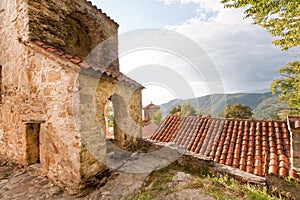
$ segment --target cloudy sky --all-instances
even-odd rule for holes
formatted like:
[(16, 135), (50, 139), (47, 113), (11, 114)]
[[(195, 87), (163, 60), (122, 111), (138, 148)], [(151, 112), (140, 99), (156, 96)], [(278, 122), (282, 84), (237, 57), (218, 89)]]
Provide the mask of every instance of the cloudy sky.
[[(147, 89), (143, 93), (143, 105), (152, 101), (157, 104), (164, 103), (174, 98), (189, 98), (214, 93), (224, 92), (228, 93), (247, 92), (263, 92), (268, 91), (271, 81), (278, 76), (278, 68), (282, 66), (288, 61), (295, 59), (297, 50), (293, 49), (288, 52), (282, 52), (279, 48), (272, 45), (272, 39), (263, 28), (251, 24), (251, 19), (243, 19), (243, 10), (224, 9), (218, 0), (93, 0), (93, 3), (119, 23), (120, 40), (136, 42), (130, 35), (136, 36), (137, 32), (129, 32), (139, 29), (153, 28), (171, 31), (178, 34), (173, 37), (171, 33), (168, 37), (172, 39), (157, 38), (160, 34), (152, 38), (144, 32), (140, 32), (144, 39), (155, 43), (152, 48), (137, 48), (128, 52), (123, 52), (120, 56), (121, 71), (145, 85)], [(167, 40), (174, 46), (166, 50), (160, 47), (163, 40)], [(194, 61), (195, 56), (203, 59)], [(202, 62), (200, 68), (197, 62)], [(193, 54), (184, 54), (189, 51)], [(178, 43), (174, 38), (180, 39)]]

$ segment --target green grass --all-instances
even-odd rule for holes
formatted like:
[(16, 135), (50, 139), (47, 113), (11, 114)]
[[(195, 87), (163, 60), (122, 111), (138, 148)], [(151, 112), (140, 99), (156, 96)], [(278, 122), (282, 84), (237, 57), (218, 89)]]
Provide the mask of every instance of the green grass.
[(148, 192), (141, 192), (135, 196), (130, 199), (132, 200), (151, 200), (152, 198), (151, 194)]
[[(187, 189), (197, 189), (200, 193), (208, 195), (221, 200), (237, 200), (241, 199), (246, 200), (270, 200), (279, 199), (269, 195), (266, 187), (249, 184), (243, 184), (231, 177), (227, 175), (223, 174), (212, 174), (211, 169), (207, 166), (197, 166), (197, 169), (189, 163), (182, 166), (175, 162), (171, 165), (167, 167), (157, 171), (153, 172), (149, 177), (144, 187), (141, 192), (132, 198), (132, 200), (146, 200), (156, 198), (160, 198), (172, 193), (182, 190)], [(172, 182), (172, 178), (175, 176), (178, 171), (180, 171), (191, 174), (193, 178), (190, 182), (184, 185), (180, 186), (167, 187), (167, 183)]]

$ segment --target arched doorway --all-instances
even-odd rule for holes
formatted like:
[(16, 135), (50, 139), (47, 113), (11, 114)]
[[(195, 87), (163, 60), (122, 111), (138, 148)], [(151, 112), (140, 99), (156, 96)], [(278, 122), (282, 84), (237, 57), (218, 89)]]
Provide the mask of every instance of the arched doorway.
[(104, 108), (104, 113), (106, 128), (106, 139), (112, 139), (112, 141), (115, 137), (114, 136), (114, 118), (115, 116), (113, 104), (111, 100), (109, 99), (106, 104)]

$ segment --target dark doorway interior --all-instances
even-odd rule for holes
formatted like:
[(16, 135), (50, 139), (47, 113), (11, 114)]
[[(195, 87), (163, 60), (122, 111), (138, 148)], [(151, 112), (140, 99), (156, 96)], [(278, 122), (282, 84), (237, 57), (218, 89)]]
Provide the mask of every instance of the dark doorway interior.
[(40, 123), (30, 123), (26, 124), (26, 156), (27, 164), (30, 165), (38, 163), (40, 163), (40, 148), (39, 150), (40, 144), (40, 137), (39, 139), (40, 131)]

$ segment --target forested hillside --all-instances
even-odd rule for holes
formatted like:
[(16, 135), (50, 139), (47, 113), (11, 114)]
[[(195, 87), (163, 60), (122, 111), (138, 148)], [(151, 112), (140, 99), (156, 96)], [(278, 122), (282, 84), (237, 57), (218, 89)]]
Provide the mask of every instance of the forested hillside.
[(160, 105), (163, 116), (169, 114), (170, 109), (180, 104), (184, 104), (189, 103), (193, 105), (196, 110), (200, 110), (204, 115), (208, 115), (217, 116), (219, 112), (223, 110), (226, 104), (235, 104), (239, 103), (245, 105), (247, 105), (253, 110), (254, 118), (261, 119), (270, 119), (277, 115), (278, 111), (284, 108), (287, 108), (287, 104), (277, 101), (278, 95), (274, 95), (270, 92), (266, 93), (248, 93), (226, 94), (217, 94), (209, 95), (197, 98), (185, 100), (176, 99), (169, 102), (165, 104)]

